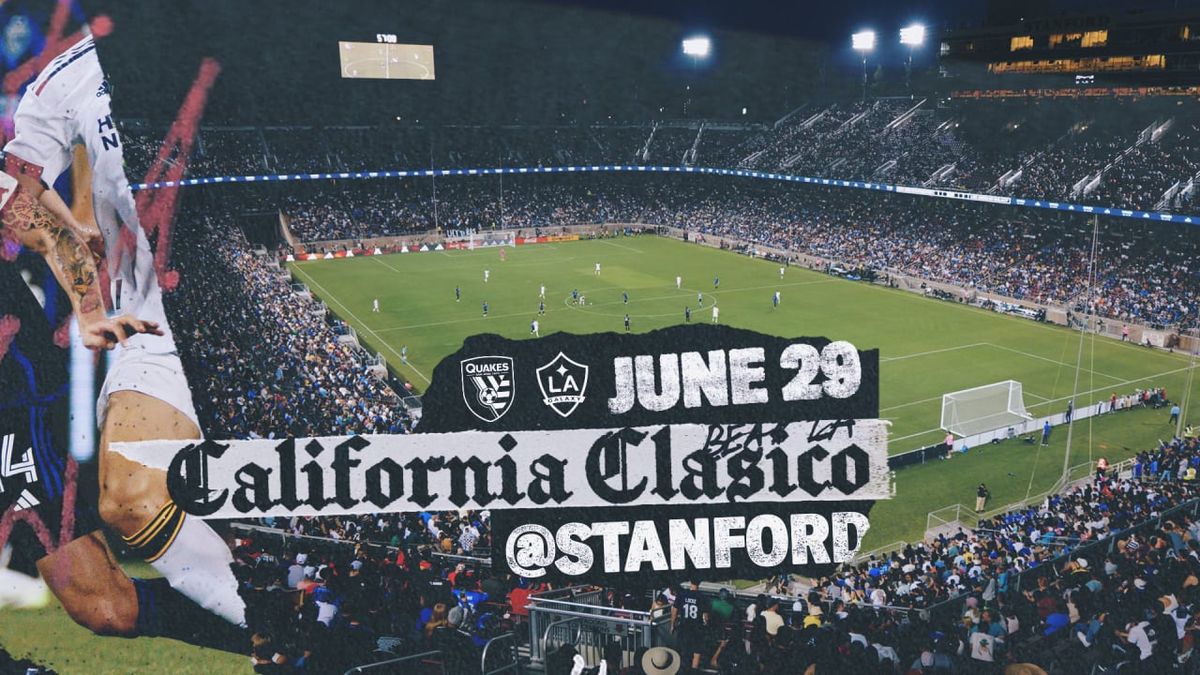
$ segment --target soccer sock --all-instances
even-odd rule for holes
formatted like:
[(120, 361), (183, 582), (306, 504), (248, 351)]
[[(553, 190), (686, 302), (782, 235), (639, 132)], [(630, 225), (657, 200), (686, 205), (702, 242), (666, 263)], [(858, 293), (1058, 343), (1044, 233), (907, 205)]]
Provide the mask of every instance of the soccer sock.
[(237, 592), (237, 583), (231, 569), (232, 557), (226, 544), (207, 524), (189, 517), (172, 501), (168, 501), (140, 531), (122, 539), (134, 552), (148, 562), (169, 581), (171, 586), (203, 608), (235, 625), (243, 625), (245, 621), (245, 604)]
[(246, 655), (250, 652), (249, 631), (245, 628), (236, 626), (204, 609), (171, 587), (167, 579), (140, 579), (134, 578), (133, 582), (137, 596), (138, 612), (135, 629), (137, 636), (171, 638), (194, 645)]

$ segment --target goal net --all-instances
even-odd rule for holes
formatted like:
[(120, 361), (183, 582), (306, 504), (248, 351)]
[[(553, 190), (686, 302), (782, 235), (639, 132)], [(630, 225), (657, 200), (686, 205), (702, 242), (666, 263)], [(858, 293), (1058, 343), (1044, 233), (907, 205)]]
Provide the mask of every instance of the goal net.
[(516, 246), (516, 239), (514, 231), (488, 231), (473, 233), (470, 237), (468, 245), (470, 249), (501, 246)]
[(459, 230), (449, 229), (444, 231), (445, 247), (449, 249), (465, 249), (470, 250), (503, 246), (516, 246), (516, 235), (514, 231), (503, 230), (487, 231), (480, 232), (473, 229), (469, 230)]
[(1031, 419), (1025, 408), (1021, 382), (1011, 380), (944, 394), (942, 401), (941, 428), (958, 436), (969, 436), (1007, 427)]

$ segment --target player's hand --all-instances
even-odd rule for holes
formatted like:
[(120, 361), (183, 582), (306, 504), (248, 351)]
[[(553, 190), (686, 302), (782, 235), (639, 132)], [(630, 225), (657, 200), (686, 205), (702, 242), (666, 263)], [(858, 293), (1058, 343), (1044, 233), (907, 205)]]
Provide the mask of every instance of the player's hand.
[(124, 345), (129, 336), (140, 334), (164, 335), (156, 322), (142, 320), (127, 314), (94, 322), (81, 326), (81, 335), (83, 343), (87, 348), (97, 350), (111, 350), (118, 344)]

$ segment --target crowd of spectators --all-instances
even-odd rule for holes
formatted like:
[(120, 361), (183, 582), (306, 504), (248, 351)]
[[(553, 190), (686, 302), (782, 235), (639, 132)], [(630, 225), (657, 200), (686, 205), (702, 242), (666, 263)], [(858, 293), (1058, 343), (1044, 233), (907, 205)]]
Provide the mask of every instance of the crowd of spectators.
[[(1027, 109), (904, 99), (881, 100), (814, 105), (765, 130), (747, 126), (700, 133), (701, 123), (673, 126), (640, 125), (530, 127), (428, 126), (237, 128), (203, 128), (189, 160), (188, 176), (199, 176), (426, 168), (460, 168), (644, 163), (748, 168), (851, 179), (882, 179), (910, 185), (930, 184), (1056, 200), (1071, 198), (1076, 184), (1103, 171), (1101, 186), (1084, 196), (1090, 202), (1125, 208), (1153, 209), (1169, 186), (1196, 175), (1195, 146), (1198, 124), (1190, 112), (1155, 102), (1112, 101), (1078, 110), (1073, 102), (1029, 104)], [(163, 130), (144, 125), (125, 128), (131, 174), (143, 176), (155, 157)], [(1141, 144), (1122, 157), (1148, 126), (1159, 126), (1171, 119), (1164, 135)], [(1019, 168), (1021, 173), (1001, 187), (998, 179)], [(1026, 115), (1043, 117), (1043, 124), (1022, 124)], [(895, 124), (916, 102), (921, 104), (912, 116)], [(934, 171), (953, 165), (953, 170), (933, 181)], [(689, 152), (698, 136), (700, 141), (694, 156)]]
[(342, 340), (317, 303), (293, 292), (287, 274), (252, 252), (239, 230), (216, 215), (183, 214), (174, 243), (174, 258), (184, 283), (168, 296), (167, 308), (194, 397), (195, 406), (206, 435), (217, 438), (272, 438), (280, 435), (305, 436), (359, 433), (405, 433), (408, 422), (393, 391), (368, 371), (358, 351)]
[[(1049, 672), (1090, 673), (1094, 667), (1142, 673), (1170, 671), (1178, 662), (1192, 667), (1200, 604), (1200, 523), (1194, 503), (1200, 444), (1192, 432), (1138, 455), (1132, 472), (1099, 471), (1073, 489), (959, 529), (847, 567), (796, 591), (752, 596), (703, 590), (683, 582), (664, 587), (608, 588), (599, 602), (610, 607), (651, 613), (658, 639), (682, 653), (685, 674), (692, 662), (706, 672), (726, 674), (1000, 672), (1006, 663), (1036, 663)], [(489, 546), (488, 512), (272, 519), (235, 542), (235, 566), (250, 605), (258, 672), (317, 672), (433, 650), (451, 672), (478, 673), (482, 646), (491, 638), (511, 630), (528, 640), (528, 596), (551, 587), (504, 575), (492, 575), (485, 563), (470, 560)], [(547, 673), (570, 674), (575, 650), (566, 646), (547, 655)], [(637, 673), (641, 658), (616, 651), (604, 654), (620, 672)], [(697, 598), (700, 613), (672, 611)]]
[[(436, 179), (437, 205), (429, 179), (391, 184), (362, 184), (313, 192), (306, 189), (282, 202), (297, 235), (306, 241), (397, 235), (439, 227), (446, 229), (528, 228), (621, 222), (677, 227), (797, 254), (807, 254), (847, 265), (904, 274), (1034, 303), (1073, 307), (1087, 298), (1091, 241), (1090, 223), (1063, 214), (1019, 212), (996, 207), (932, 201), (913, 202), (909, 197), (871, 193), (846, 193), (815, 187), (769, 185), (711, 177), (637, 178), (598, 174), (586, 177), (524, 176), (505, 179), (502, 190), (495, 177)], [(1091, 310), (1106, 318), (1162, 326), (1190, 326), (1195, 324), (1200, 278), (1190, 261), (1197, 251), (1187, 232), (1146, 223), (1139, 226), (1142, 236), (1131, 237), (1121, 224), (1104, 222), (1097, 252), (1097, 275)]]
[[(510, 576), (491, 576), (486, 567), (469, 557), (473, 548), (487, 544), (487, 513), (466, 512), (451, 514), (420, 513), (337, 518), (292, 518), (268, 524), (281, 526), (288, 536), (264, 529), (238, 530), (234, 542), (234, 570), (247, 603), (247, 621), (254, 634), (252, 646), (256, 673), (311, 673), (342, 672), (357, 665), (431, 651), (441, 652), (429, 660), (444, 663), (446, 672), (479, 673), (483, 645), (490, 638), (512, 629), (533, 586)], [(512, 658), (512, 653), (495, 656)]]
[(1184, 181), (1200, 172), (1200, 126), (1193, 122), (1178, 130), (1169, 130), (1171, 137), (1167, 140), (1141, 143), (1134, 148), (1103, 175), (1101, 184), (1085, 197), (1087, 202), (1126, 208), (1152, 208), (1161, 200), (1168, 189), (1177, 182)]

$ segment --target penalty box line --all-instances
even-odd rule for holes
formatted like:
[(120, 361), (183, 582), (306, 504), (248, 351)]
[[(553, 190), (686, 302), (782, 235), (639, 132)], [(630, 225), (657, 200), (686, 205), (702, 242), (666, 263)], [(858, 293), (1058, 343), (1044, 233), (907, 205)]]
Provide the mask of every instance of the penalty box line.
[[(1083, 397), (1099, 392), (1111, 390), (1115, 387), (1119, 387), (1160, 377), (1164, 377), (1186, 371), (1193, 368), (1200, 368), (1200, 363), (1195, 366), (1188, 366), (1127, 380), (1070, 395), (1046, 400), (1042, 403), (1035, 404), (1035, 406), (1041, 406), (1064, 402), (1079, 397)], [(928, 434), (941, 431), (940, 427), (890, 439), (889, 442), (906, 440)]]

